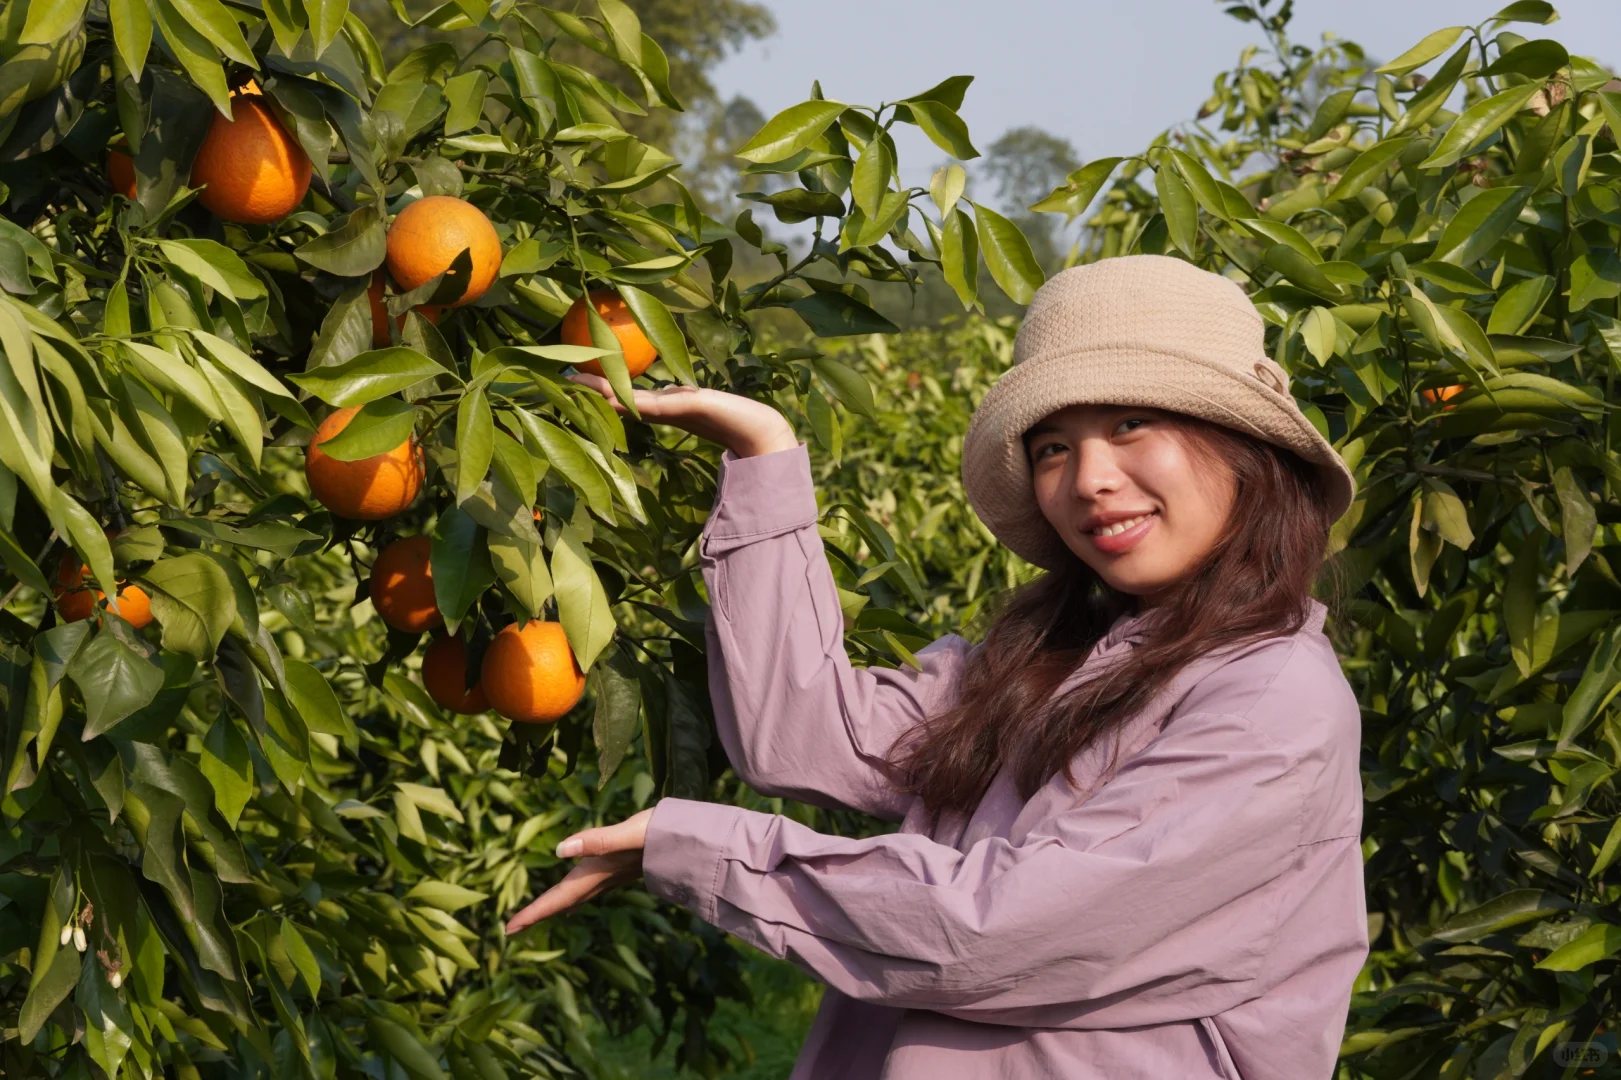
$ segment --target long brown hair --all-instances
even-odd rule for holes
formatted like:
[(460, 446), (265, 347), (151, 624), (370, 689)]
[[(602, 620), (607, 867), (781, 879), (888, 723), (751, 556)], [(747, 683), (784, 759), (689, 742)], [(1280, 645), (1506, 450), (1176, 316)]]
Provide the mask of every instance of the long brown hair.
[(890, 762), (900, 770), (903, 786), (937, 817), (944, 809), (972, 813), (1001, 766), (1009, 765), (1021, 796), (1028, 799), (1060, 769), (1072, 783), (1071, 762), (1086, 746), (1136, 715), (1187, 663), (1216, 648), (1290, 634), (1304, 625), (1311, 588), (1325, 564), (1331, 513), (1312, 466), (1291, 452), (1233, 430), (1180, 414), (1166, 413), (1193, 459), (1204, 468), (1228, 472), (1235, 482), (1235, 496), (1224, 535), (1190, 574), (1157, 597), (1140, 643), (1125, 654), (1106, 679), (1091, 679), (1055, 698), (1055, 692), (1120, 616), (1136, 609), (1136, 598), (1113, 589), (1079, 557), (1008, 595), (981, 647), (971, 651), (959, 676), (955, 706), (910, 729), (891, 750)]

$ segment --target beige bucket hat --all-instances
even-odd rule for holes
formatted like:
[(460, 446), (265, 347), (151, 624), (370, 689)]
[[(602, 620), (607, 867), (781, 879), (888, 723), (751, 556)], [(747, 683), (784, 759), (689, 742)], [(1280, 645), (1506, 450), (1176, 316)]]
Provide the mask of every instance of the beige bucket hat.
[(1287, 373), (1265, 354), (1263, 321), (1244, 291), (1234, 282), (1176, 258), (1132, 254), (1072, 268), (1055, 275), (1035, 293), (1015, 341), (1014, 364), (986, 394), (972, 417), (963, 447), (962, 472), (967, 498), (986, 526), (1010, 549), (1038, 566), (1053, 569), (1074, 557), (1040, 512), (1035, 500), (1022, 435), (1035, 423), (1059, 409), (1084, 403), (1153, 407), (1199, 417), (1288, 449), (1317, 466), (1337, 520), (1354, 500), (1355, 481), (1337, 453), (1302, 412), (1290, 392)]

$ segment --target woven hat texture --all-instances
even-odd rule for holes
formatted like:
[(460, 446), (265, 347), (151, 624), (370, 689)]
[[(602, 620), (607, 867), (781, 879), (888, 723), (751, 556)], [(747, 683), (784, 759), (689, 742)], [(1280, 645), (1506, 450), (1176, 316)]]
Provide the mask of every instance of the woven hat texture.
[(1034, 423), (1067, 406), (1093, 404), (1154, 407), (1202, 418), (1290, 450), (1317, 466), (1336, 519), (1350, 507), (1356, 483), (1337, 453), (1303, 413), (1290, 392), (1287, 373), (1265, 354), (1263, 320), (1238, 284), (1178, 259), (1155, 255), (1131, 255), (1072, 268), (1055, 275), (1035, 293), (1015, 340), (1014, 366), (997, 380), (975, 411), (964, 441), (962, 468), (966, 495), (977, 514), (1003, 543), (1030, 562), (1051, 569), (1074, 557), (1040, 512), (1035, 500), (1022, 436)]

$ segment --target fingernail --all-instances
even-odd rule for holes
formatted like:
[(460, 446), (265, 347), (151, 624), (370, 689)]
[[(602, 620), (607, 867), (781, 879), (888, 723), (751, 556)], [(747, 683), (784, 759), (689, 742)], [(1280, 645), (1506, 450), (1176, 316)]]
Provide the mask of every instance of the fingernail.
[(571, 858), (580, 855), (583, 849), (583, 843), (580, 839), (571, 837), (561, 842), (556, 851), (557, 858)]

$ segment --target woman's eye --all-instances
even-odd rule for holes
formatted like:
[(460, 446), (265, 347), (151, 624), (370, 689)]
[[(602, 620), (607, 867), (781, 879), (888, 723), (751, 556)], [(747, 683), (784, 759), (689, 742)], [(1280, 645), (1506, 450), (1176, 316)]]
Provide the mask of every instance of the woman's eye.
[(1055, 453), (1059, 452), (1064, 448), (1062, 444), (1054, 442), (1050, 442), (1036, 447), (1032, 455), (1034, 460), (1039, 461)]
[(1128, 431), (1136, 430), (1136, 428), (1128, 428), (1127, 425), (1141, 425), (1149, 422), (1147, 418), (1134, 417), (1125, 419), (1120, 422), (1119, 428)]

